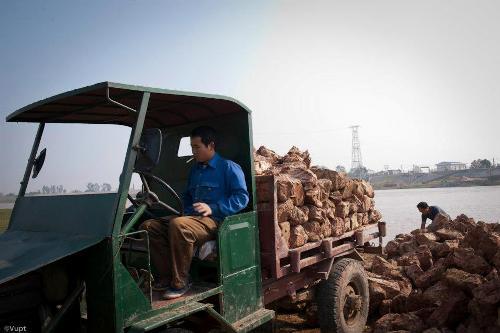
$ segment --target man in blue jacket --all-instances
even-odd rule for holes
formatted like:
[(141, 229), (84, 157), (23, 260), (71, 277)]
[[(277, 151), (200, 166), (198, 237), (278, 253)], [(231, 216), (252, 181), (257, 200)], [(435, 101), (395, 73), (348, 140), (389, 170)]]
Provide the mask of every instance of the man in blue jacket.
[(184, 295), (190, 289), (189, 278), (189, 271), (194, 247), (200, 246), (204, 243), (215, 238), (218, 225), (227, 216), (235, 214), (245, 208), (249, 201), (249, 197), (243, 172), (240, 166), (235, 162), (222, 158), (215, 150), (216, 145), (215, 130), (207, 126), (203, 126), (194, 129), (191, 134), (191, 144), (193, 156), (196, 161), (190, 172), (186, 191), (183, 196), (184, 208), (184, 216), (171, 218), (168, 222), (157, 219), (147, 220), (141, 225), (141, 229), (147, 230), (150, 238), (152, 261), (160, 274), (154, 286), (154, 290), (165, 290), (162, 298), (171, 299)]
[(431, 231), (435, 231), (444, 226), (448, 222), (450, 221), (450, 217), (444, 210), (437, 206), (430, 206), (425, 202), (419, 202), (417, 205), (418, 210), (422, 214), (421, 219), (421, 229), (425, 229), (426, 221), (429, 218), (432, 222), (426, 228)]

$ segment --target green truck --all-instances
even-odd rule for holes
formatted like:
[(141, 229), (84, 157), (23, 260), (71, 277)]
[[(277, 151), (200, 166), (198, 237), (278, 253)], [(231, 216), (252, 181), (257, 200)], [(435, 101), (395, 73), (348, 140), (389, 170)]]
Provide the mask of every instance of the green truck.
[[(279, 229), (276, 217), (276, 180), (271, 176), (254, 176), (251, 111), (241, 103), (229, 97), (103, 82), (70, 91), (33, 103), (10, 114), (6, 121), (38, 123), (38, 128), (8, 228), (0, 237), (0, 325), (7, 331), (50, 332), (225, 332), (273, 331), (274, 311), (268, 308), (274, 301), (312, 298), (318, 303), (321, 332), (359, 332), (364, 327), (368, 312), (368, 283), (356, 249), (362, 247), (367, 251), (382, 247), (368, 247), (371, 240), (381, 240), (385, 233), (385, 224), (368, 225), (338, 237), (331, 237), (283, 252), (278, 241)], [(189, 156), (179, 156), (179, 144), (193, 128), (207, 124), (217, 130), (221, 144), (217, 147), (221, 155), (238, 163), (244, 171), (251, 200), (246, 209), (221, 223), (212, 255), (207, 259), (193, 258), (190, 272), (194, 285), (186, 296), (172, 300), (163, 300), (150, 288), (154, 269), (150, 263), (148, 235), (137, 227), (147, 218), (182, 213), (182, 201), (178, 198), (187, 181)], [(29, 180), (41, 171), (47, 150), (38, 151), (46, 123), (114, 124), (130, 127), (131, 131), (117, 192), (30, 196), (25, 194)], [(143, 192), (135, 197), (129, 193), (133, 173), (140, 176)], [(267, 198), (259, 201), (255, 193), (258, 185)]]

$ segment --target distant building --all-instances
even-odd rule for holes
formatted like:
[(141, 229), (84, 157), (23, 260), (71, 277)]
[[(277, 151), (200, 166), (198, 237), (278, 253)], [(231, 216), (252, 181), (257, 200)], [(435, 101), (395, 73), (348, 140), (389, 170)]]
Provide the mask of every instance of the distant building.
[(392, 175), (397, 175), (402, 174), (402, 170), (400, 169), (389, 169), (385, 172), (387, 172), (387, 174)]
[(412, 173), (413, 172), (415, 174), (419, 174), (430, 173), (430, 168), (427, 166), (422, 165), (422, 166), (417, 165), (413, 165)]
[(465, 163), (457, 162), (441, 162), (437, 164), (436, 165), (437, 171), (453, 171), (464, 170), (466, 169), (466, 165)]
[(421, 172), (422, 173), (430, 173), (430, 167), (428, 166), (420, 166)]

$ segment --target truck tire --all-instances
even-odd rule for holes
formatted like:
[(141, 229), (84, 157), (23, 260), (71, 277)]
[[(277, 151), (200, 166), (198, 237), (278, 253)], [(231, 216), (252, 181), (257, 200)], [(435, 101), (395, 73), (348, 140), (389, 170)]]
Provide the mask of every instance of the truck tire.
[(321, 333), (358, 333), (364, 330), (368, 315), (369, 305), (369, 292), (367, 276), (362, 265), (356, 260), (344, 258), (335, 263), (327, 279), (318, 284), (316, 291), (316, 299), (318, 306), (319, 321)]

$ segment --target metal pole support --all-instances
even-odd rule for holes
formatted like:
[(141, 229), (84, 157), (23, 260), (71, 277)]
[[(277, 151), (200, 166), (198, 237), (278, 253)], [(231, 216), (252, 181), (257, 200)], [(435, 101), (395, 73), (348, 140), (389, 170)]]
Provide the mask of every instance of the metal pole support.
[(40, 123), (36, 134), (35, 141), (34, 141), (28, 162), (23, 179), (20, 184), (21, 184), (20, 191), (19, 189), (18, 197), (23, 197), (25, 194), (33, 166), (33, 165), (39, 146), (44, 129), (45, 125), (45, 123)]

